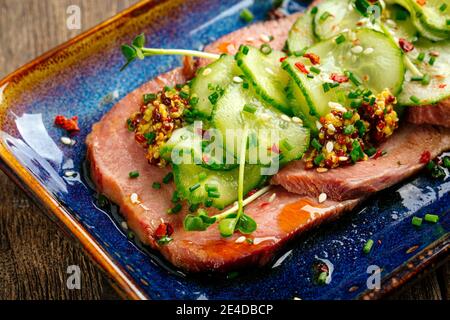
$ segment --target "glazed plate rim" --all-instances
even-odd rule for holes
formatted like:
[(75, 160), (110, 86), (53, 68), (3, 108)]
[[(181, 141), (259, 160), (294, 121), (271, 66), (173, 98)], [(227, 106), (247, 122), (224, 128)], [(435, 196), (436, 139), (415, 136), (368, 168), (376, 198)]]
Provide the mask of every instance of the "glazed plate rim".
[[(0, 168), (46, 212), (49, 218), (54, 217), (58, 218), (57, 224), (70, 232), (70, 235), (75, 237), (95, 263), (99, 265), (103, 270), (117, 285), (113, 286), (121, 296), (137, 300), (145, 300), (149, 298), (145, 292), (132, 277), (99, 243), (86, 229), (83, 225), (72, 216), (69, 209), (59, 202), (33, 174), (25, 168), (6, 146), (3, 139), (0, 143)], [(443, 260), (448, 253), (450, 235), (447, 233), (435, 242), (430, 244), (390, 273), (388, 277), (384, 279), (381, 289), (377, 291), (368, 290), (362, 293), (358, 298), (363, 299), (378, 299), (393, 292), (426, 268)], [(26, 76), (27, 71), (35, 69), (52, 58), (60, 52), (103, 30), (112, 24), (118, 22), (122, 19), (133, 19), (132, 14), (136, 12), (155, 1), (156, 0), (142, 0), (101, 23), (36, 58), (10, 74), (0, 81), (0, 95), (3, 87), (17, 77)], [(430, 249), (434, 253), (430, 256), (420, 260)], [(415, 266), (413, 269), (407, 268), (407, 264), (413, 262)]]

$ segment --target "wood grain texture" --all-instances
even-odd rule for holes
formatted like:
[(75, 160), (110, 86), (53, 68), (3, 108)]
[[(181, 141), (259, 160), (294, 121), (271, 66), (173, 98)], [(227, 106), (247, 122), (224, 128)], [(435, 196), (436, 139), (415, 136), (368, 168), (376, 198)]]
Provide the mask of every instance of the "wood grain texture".
[[(118, 299), (119, 297), (108, 283), (107, 278), (89, 259), (76, 243), (69, 239), (51, 222), (40, 211), (1, 171), (0, 173), (0, 299)], [(0, 0), (0, 78), (41, 54), (104, 20), (136, 2), (138, 0)], [(447, 299), (450, 286), (447, 265), (410, 284), (391, 298), (395, 299)], [(67, 9), (68, 5), (77, 5), (81, 8), (82, 30), (70, 30), (66, 29)], [(66, 270), (69, 265), (78, 265), (81, 270), (81, 290), (69, 290), (66, 286), (67, 275)]]

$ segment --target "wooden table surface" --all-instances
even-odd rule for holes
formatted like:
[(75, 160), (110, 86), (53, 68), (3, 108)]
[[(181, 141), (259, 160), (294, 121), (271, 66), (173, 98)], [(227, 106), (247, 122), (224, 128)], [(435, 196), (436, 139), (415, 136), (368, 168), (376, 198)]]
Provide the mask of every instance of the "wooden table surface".
[[(1, 171), (0, 173), (0, 299), (119, 299), (106, 277), (89, 259), (78, 244), (67, 238)], [(87, 29), (97, 24), (136, 2), (138, 0), (0, 0), (0, 79), (30, 60)], [(450, 280), (447, 272), (448, 264), (435, 270), (431, 270), (406, 286), (393, 296), (394, 299), (447, 299), (449, 296)], [(66, 285), (67, 269), (69, 265), (78, 265), (81, 269), (81, 290), (69, 290)], [(66, 27), (67, 9), (71, 5), (78, 5), (81, 9), (81, 30), (70, 30)]]

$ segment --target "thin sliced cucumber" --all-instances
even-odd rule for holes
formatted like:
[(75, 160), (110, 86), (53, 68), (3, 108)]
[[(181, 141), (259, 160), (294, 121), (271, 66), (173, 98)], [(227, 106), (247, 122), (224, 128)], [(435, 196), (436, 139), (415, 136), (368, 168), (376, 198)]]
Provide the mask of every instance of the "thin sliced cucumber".
[(310, 114), (310, 109), (307, 101), (306, 100), (304, 95), (297, 84), (293, 80), (289, 82), (287, 94), (290, 101), (291, 107), (295, 116), (299, 117), (303, 122), (304, 126), (308, 127), (311, 131), (311, 133), (316, 134), (318, 130), (316, 123), (318, 119), (314, 116)]
[[(429, 84), (425, 84), (429, 81), (411, 81), (413, 76), (409, 70), (406, 75), (405, 83), (402, 91), (398, 98), (399, 104), (407, 106), (414, 105), (428, 105), (437, 103), (450, 97), (450, 41), (446, 41), (435, 43), (424, 39), (415, 44), (415, 49), (408, 54), (412, 61), (415, 61), (417, 68), (430, 80)], [(440, 56), (432, 58), (429, 52), (436, 52)], [(421, 52), (425, 58), (420, 62), (417, 58)], [(435, 62), (430, 66), (430, 59)]]
[[(205, 67), (198, 70), (197, 75), (192, 81), (191, 86), (191, 101), (196, 101), (193, 105), (193, 109), (197, 111), (201, 115), (205, 117), (210, 117), (214, 106), (213, 102), (218, 100), (223, 91), (232, 80), (234, 76), (238, 76), (240, 72), (236, 65), (233, 56), (229, 56), (223, 55), (220, 59)], [(215, 97), (211, 95), (217, 95)]]
[(285, 94), (285, 89), (288, 83), (289, 79), (288, 75), (281, 69), (281, 64), (280, 59), (286, 55), (281, 52), (273, 50), (269, 55), (262, 53), (258, 48), (247, 46), (242, 46), (236, 56), (236, 60), (238, 65), (242, 70), (245, 75), (253, 85), (255, 91), (264, 101), (290, 116), (293, 112), (290, 110), (289, 103)]
[(354, 0), (327, 0), (319, 3), (317, 13), (314, 17), (313, 22), (313, 27), (314, 33), (319, 40), (325, 40), (333, 37), (340, 33), (345, 29), (354, 29), (357, 27), (357, 23), (364, 17), (354, 6)]
[(301, 52), (315, 43), (315, 38), (313, 28), (313, 19), (315, 14), (310, 11), (314, 10), (311, 8), (299, 17), (291, 29), (288, 36), (287, 44), (287, 48), (291, 55), (293, 54)]
[(450, 0), (427, 0), (420, 4), (415, 0), (407, 0), (410, 5), (414, 10), (416, 12), (416, 16), (425, 29), (431, 32), (441, 36), (444, 38), (450, 38), (450, 26), (447, 22), (450, 18)]
[(411, 43), (417, 41), (419, 33), (417, 29), (413, 23), (412, 19), (408, 10), (399, 5), (393, 4), (395, 5), (387, 5), (387, 6), (381, 18), (381, 21), (386, 29), (389, 30), (390, 34), (397, 39), (405, 39)]
[[(177, 194), (181, 199), (186, 200), (191, 204), (195, 205), (200, 204), (206, 204), (208, 200), (211, 201), (211, 205), (220, 210), (236, 201), (238, 197), (238, 180), (239, 168), (234, 169), (227, 171), (222, 171), (210, 170), (198, 165), (192, 164), (181, 164), (179, 165), (173, 165), (174, 180), (176, 185)], [(261, 167), (257, 165), (245, 165), (244, 195), (257, 187), (265, 180), (261, 175)]]
[[(246, 124), (250, 129), (249, 136), (249, 145), (247, 157), (247, 162), (252, 163), (260, 163), (267, 166), (281, 150), (280, 165), (301, 158), (309, 144), (309, 130), (305, 128), (300, 124), (296, 123), (289, 117), (265, 103), (261, 102), (251, 90), (246, 90), (238, 85), (230, 85), (227, 90), (217, 104), (213, 116), (212, 122), (215, 128), (221, 131), (225, 141), (224, 143), (228, 152), (233, 152), (236, 156), (241, 137), (240, 133)], [(268, 150), (272, 151), (272, 154), (268, 155)]]

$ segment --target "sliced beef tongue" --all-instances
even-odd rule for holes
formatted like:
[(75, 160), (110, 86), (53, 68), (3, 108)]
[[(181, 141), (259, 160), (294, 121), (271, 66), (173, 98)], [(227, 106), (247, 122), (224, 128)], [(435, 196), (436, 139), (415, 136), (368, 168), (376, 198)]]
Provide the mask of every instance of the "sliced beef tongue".
[(450, 128), (450, 98), (435, 105), (425, 106), (419, 106), (409, 107), (407, 112), (407, 118), (408, 122), (416, 124), (428, 124), (437, 125), (445, 127)]
[(317, 196), (325, 192), (329, 198), (338, 201), (357, 198), (389, 187), (415, 174), (425, 166), (420, 160), (423, 153), (429, 151), (432, 159), (450, 148), (450, 129), (441, 128), (430, 126), (420, 126), (408, 124), (403, 124), (399, 130), (384, 144), (379, 148), (387, 153), (378, 159), (370, 159), (351, 166), (337, 168), (324, 173), (319, 173), (314, 170), (305, 170), (303, 161), (297, 161), (290, 164), (272, 178), (272, 184), (282, 186), (288, 191), (302, 195)]

